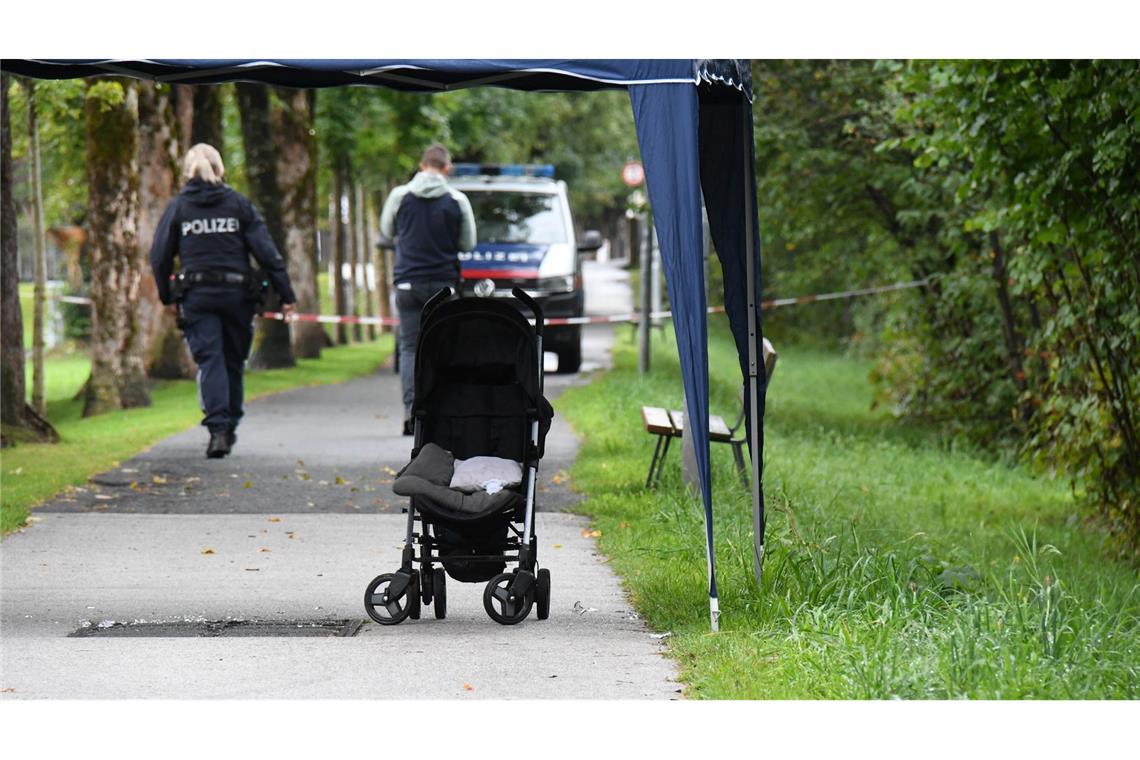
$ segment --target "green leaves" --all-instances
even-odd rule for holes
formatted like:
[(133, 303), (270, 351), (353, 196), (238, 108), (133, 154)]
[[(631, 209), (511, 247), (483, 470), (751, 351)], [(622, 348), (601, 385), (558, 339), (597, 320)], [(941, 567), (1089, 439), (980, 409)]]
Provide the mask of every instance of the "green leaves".
[[(1140, 515), (1112, 505), (1140, 502), (1140, 304), (1140, 90), (1135, 85), (1140, 65), (1132, 61), (974, 61), (858, 62), (797, 61), (756, 63), (758, 171), (766, 257), (763, 274), (768, 292), (803, 292), (900, 275), (935, 276), (930, 288), (892, 302), (862, 302), (853, 306), (862, 346), (879, 343), (881, 398), (904, 414), (940, 421), (947, 430), (998, 450), (1013, 450), (1071, 478), (1115, 530), (1140, 542)], [(791, 312), (767, 317), (765, 331), (778, 333), (791, 324), (850, 336), (852, 325), (834, 318), (821, 324)]]

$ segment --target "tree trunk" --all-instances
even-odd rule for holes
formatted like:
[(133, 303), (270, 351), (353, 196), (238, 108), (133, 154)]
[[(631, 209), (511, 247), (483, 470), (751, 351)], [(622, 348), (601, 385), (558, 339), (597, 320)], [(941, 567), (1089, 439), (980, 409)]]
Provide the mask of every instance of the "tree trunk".
[[(347, 313), (348, 299), (347, 289), (348, 285), (344, 277), (348, 254), (347, 230), (343, 218), (343, 203), (346, 181), (346, 159), (338, 157), (335, 164), (334, 173), (334, 222), (335, 247), (333, 275), (336, 314), (343, 315)], [(336, 327), (336, 342), (340, 345), (348, 344), (348, 331), (345, 323), (338, 323)]]
[(191, 145), (199, 143), (208, 143), (224, 154), (223, 110), (220, 85), (195, 85), (193, 89), (193, 100), (190, 141)]
[[(263, 215), (270, 235), (279, 252), (286, 258), (288, 253), (282, 215), (282, 198), (277, 173), (277, 161), (270, 122), (269, 89), (263, 84), (237, 83), (236, 88), (241, 119), (242, 132), (246, 161), (246, 173), (251, 192), (251, 199)], [(250, 365), (255, 368), (278, 368), (295, 366), (289, 324), (276, 320), (262, 319), (255, 336)], [(281, 300), (279, 294), (271, 290), (266, 301), (266, 310), (280, 311)]]
[(174, 379), (195, 377), (195, 366), (173, 316), (164, 309), (159, 298), (153, 276), (145, 266), (157, 223), (177, 189), (179, 156), (181, 152), (177, 136), (178, 129), (170, 86), (145, 81), (138, 84), (139, 110), (139, 157), (140, 197), (138, 242), (144, 265), (140, 299), (137, 305), (144, 336), (146, 367), (150, 378)]
[[(378, 314), (382, 317), (391, 317), (390, 298), (390, 269), (388, 265), (388, 255), (386, 250), (381, 250), (373, 245), (372, 253), (376, 275), (376, 286), (378, 305)], [(383, 199), (379, 190), (372, 193), (372, 206), (374, 210), (382, 208)], [(390, 331), (390, 327), (384, 326), (381, 331)]]
[[(180, 177), (181, 161), (192, 143), (194, 120), (194, 111), (195, 85), (179, 85), (171, 85), (170, 97), (176, 131), (178, 155), (178, 170), (175, 175)], [(217, 148), (221, 150), (223, 146), (218, 144)]]
[(1009, 291), (1009, 278), (999, 232), (991, 231), (989, 235), (992, 260), (992, 275), (995, 282), (1002, 319), (1003, 336), (1006, 344), (1007, 360), (1012, 380), (1019, 393), (1020, 399), (1019, 411), (1022, 425), (1028, 422), (1033, 413), (1034, 407), (1026, 395), (1027, 383), (1022, 361), (1025, 345), (1017, 329), (1016, 319)]
[[(374, 266), (374, 251), (370, 238), (370, 214), (367, 203), (367, 196), (364, 192), (362, 183), (358, 182), (356, 188), (356, 200), (359, 219), (358, 225), (360, 242), (360, 260), (363, 273), (364, 314), (369, 317), (375, 316), (375, 292), (374, 277), (378, 276), (378, 271)], [(367, 327), (367, 336), (370, 341), (374, 341), (377, 336), (377, 327), (370, 323)], [(371, 269), (372, 277), (368, 276)]]
[(0, 176), (0, 446), (5, 447), (28, 441), (58, 441), (58, 435), (51, 425), (26, 403), (25, 362), (22, 315), (19, 300), (17, 216), (12, 189), (12, 159), (8, 93), (10, 82), (8, 74), (0, 73)]
[[(272, 130), (276, 147), (276, 169), (282, 195), (282, 209), (286, 248), (282, 252), (287, 261), (290, 278), (297, 297), (297, 311), (304, 313), (319, 313), (316, 273), (316, 141), (313, 133), (314, 105), (314, 91), (276, 88), (277, 100), (271, 112)], [(298, 358), (318, 358), (327, 338), (320, 323), (297, 322), (292, 325), (293, 351)]]
[(137, 84), (130, 80), (89, 79), (85, 106), (88, 201), (92, 312), (92, 369), (87, 388), (84, 417), (117, 409), (149, 405), (150, 401), (143, 357), (143, 332), (137, 307), (144, 266), (138, 242), (139, 194), (138, 149), (139, 122)]
[[(351, 315), (357, 318), (360, 314), (361, 295), (364, 289), (361, 283), (361, 273), (363, 253), (361, 247), (359, 229), (359, 221), (360, 211), (359, 204), (358, 183), (355, 178), (355, 173), (350, 170), (349, 176), (348, 193), (349, 227), (351, 247), (351, 278), (350, 283), (351, 291)], [(353, 341), (358, 342), (363, 341), (363, 334), (362, 325), (355, 321), (352, 325)]]
[(33, 375), (32, 406), (40, 416), (47, 416), (44, 383), (44, 314), (46, 295), (46, 270), (40, 148), (34, 80), (25, 80), (27, 95), (28, 125), (32, 196), (32, 212), (34, 232), (34, 295), (33, 318)]

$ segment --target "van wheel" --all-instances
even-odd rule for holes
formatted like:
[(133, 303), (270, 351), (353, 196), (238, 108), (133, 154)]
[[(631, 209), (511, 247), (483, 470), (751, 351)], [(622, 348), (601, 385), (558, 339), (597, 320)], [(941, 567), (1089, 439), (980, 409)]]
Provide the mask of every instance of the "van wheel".
[(558, 374), (571, 374), (579, 371), (581, 364), (581, 345), (580, 341), (571, 348), (566, 348), (558, 351)]

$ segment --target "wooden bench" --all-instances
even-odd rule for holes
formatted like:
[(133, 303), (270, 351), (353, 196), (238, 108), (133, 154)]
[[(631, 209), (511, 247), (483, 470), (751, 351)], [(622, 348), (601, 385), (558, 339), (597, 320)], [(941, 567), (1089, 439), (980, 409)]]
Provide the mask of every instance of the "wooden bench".
[[(647, 432), (657, 436), (657, 442), (646, 480), (646, 488), (653, 488), (657, 486), (672, 439), (683, 437), (684, 427), (684, 413), (659, 407), (641, 406), (641, 413)], [(747, 471), (742, 447), (748, 443), (744, 437), (736, 438), (736, 432), (743, 424), (743, 412), (734, 426), (729, 427), (721, 416), (713, 415), (709, 416), (709, 432), (710, 442), (724, 443), (732, 445), (738, 471), (745, 486), (748, 486)]]
[[(684, 430), (684, 412), (642, 405), (641, 412), (646, 431), (658, 437), (646, 481), (646, 488), (655, 488), (659, 480), (672, 439), (682, 437)], [(735, 462), (744, 487), (748, 489), (748, 468), (743, 451), (747, 441), (745, 432), (743, 400), (742, 396), (741, 413), (733, 426), (729, 427), (721, 416), (709, 414), (709, 442), (732, 445)], [(766, 376), (770, 380), (775, 366), (777, 355), (769, 341), (763, 338), (763, 362)]]

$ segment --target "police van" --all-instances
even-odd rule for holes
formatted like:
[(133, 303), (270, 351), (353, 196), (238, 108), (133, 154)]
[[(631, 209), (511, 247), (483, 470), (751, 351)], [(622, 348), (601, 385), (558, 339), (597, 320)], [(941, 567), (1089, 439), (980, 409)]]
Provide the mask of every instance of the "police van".
[[(459, 253), (464, 294), (485, 297), (510, 297), (513, 286), (519, 286), (539, 302), (547, 318), (582, 316), (585, 305), (580, 253), (595, 251), (604, 243), (599, 232), (587, 230), (579, 240), (575, 230), (565, 182), (555, 179), (553, 165), (488, 165), (455, 163), (448, 183), (469, 198), (475, 219), (477, 240), (474, 250)], [(577, 372), (581, 362), (581, 325), (550, 325), (543, 335), (544, 348), (558, 355), (558, 372)]]

